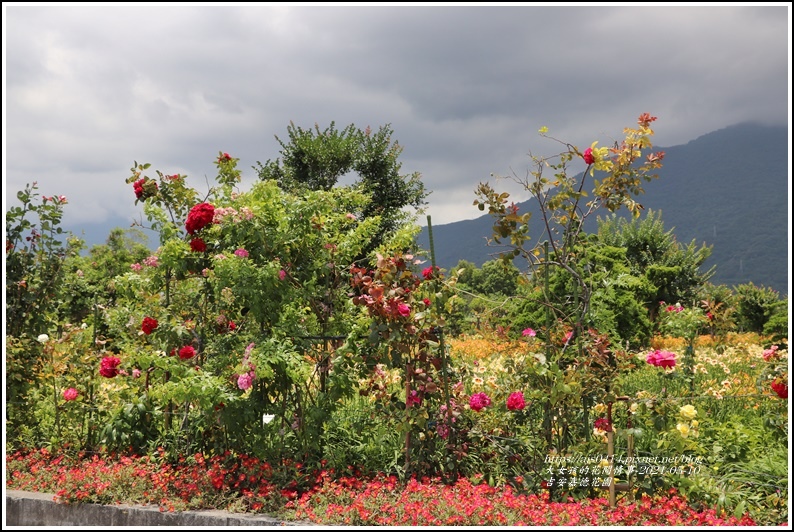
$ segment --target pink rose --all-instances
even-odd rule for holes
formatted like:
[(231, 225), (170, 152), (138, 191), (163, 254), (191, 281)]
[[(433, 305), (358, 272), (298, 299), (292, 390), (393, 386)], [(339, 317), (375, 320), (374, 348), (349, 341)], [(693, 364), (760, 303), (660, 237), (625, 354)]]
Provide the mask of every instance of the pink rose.
[(279, 271), (279, 278), (282, 282), (285, 279), (287, 274), (285, 270), (284, 271), (283, 269)]
[(507, 400), (507, 408), (512, 411), (519, 410), (523, 410), (526, 405), (524, 396), (522, 392), (518, 391), (510, 394)]
[(178, 354), (181, 359), (185, 360), (193, 358), (195, 355), (195, 349), (191, 346), (184, 346), (179, 350)]
[(470, 397), (469, 404), (471, 409), (478, 412), (491, 404), (491, 399), (485, 392), (479, 392), (474, 394)]
[(646, 362), (657, 367), (670, 368), (674, 367), (676, 364), (676, 356), (674, 353), (665, 351), (655, 350), (648, 354), (646, 358)]
[(255, 376), (254, 372), (248, 372), (238, 376), (237, 384), (239, 389), (244, 390), (251, 388), (254, 376)]
[(406, 406), (410, 407), (414, 405), (420, 405), (422, 401), (421, 397), (420, 397), (416, 390), (412, 390), (406, 399)]
[(63, 391), (63, 397), (65, 401), (72, 401), (76, 399), (78, 397), (79, 393), (75, 388), (71, 387)]
[(522, 331), (522, 335), (526, 337), (527, 336), (531, 337), (535, 337), (536, 336), (536, 332), (534, 329), (530, 328), (527, 328)]
[(246, 258), (249, 256), (249, 252), (243, 248), (239, 248), (233, 253), (237, 256), (242, 258)]
[(589, 165), (594, 163), (595, 161), (592, 148), (588, 148), (584, 151), (583, 158), (585, 162), (585, 163)]

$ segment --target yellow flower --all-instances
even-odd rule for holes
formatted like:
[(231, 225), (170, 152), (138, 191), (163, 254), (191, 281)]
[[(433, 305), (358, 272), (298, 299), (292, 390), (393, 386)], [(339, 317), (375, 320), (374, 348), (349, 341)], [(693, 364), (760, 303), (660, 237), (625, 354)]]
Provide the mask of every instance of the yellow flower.
[(480, 387), (484, 384), (484, 380), (481, 377), (477, 376), (472, 379), (472, 383), (474, 387)]
[(691, 423), (691, 427), (696, 430), (699, 426), (699, 422), (696, 420), (692, 420)]
[(637, 412), (638, 408), (638, 404), (636, 403), (631, 403), (629, 410), (632, 414), (635, 414)]
[(676, 428), (680, 433), (682, 437), (687, 438), (690, 432), (690, 428), (688, 424), (686, 423), (677, 423)]
[(599, 467), (603, 468), (607, 468), (610, 466), (610, 462), (605, 458), (603, 458), (599, 463)]
[(606, 405), (602, 403), (597, 403), (593, 408), (594, 412), (597, 414), (601, 414), (605, 413), (607, 409)]
[(687, 420), (693, 420), (697, 415), (697, 410), (691, 405), (685, 405), (680, 408), (679, 413), (681, 417)]

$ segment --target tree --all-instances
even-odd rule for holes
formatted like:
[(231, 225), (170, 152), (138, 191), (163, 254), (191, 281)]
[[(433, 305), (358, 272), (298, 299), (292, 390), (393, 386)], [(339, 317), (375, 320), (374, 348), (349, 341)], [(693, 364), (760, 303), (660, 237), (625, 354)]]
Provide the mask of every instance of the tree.
[(702, 272), (700, 268), (711, 253), (712, 247), (704, 244), (698, 248), (694, 240), (685, 246), (676, 241), (673, 229), (666, 231), (660, 213), (649, 210), (645, 218), (628, 220), (612, 214), (604, 219), (599, 219), (598, 238), (599, 245), (625, 248), (625, 261), (632, 275), (646, 279), (655, 290), (650, 300), (644, 301), (650, 310), (652, 320), (661, 301), (673, 303), (691, 304), (696, 299), (699, 289), (713, 276), (714, 268)]
[(288, 142), (275, 137), (282, 147), (280, 159), (257, 162), (259, 180), (275, 180), (282, 189), (294, 193), (299, 193), (310, 190), (330, 190), (338, 185), (340, 179), (353, 173), (359, 177), (351, 187), (358, 188), (369, 196), (369, 201), (357, 212), (352, 213), (363, 221), (377, 216), (381, 219), (378, 232), (365, 249), (367, 253), (377, 247), (407, 219), (408, 215), (405, 209), (411, 207), (420, 210), (426, 203), (425, 199), (428, 194), (422, 183), (418, 172), (406, 175), (400, 174), (401, 163), (397, 160), (403, 148), (396, 142), (390, 141), (393, 131), (388, 123), (374, 133), (368, 126), (363, 132), (352, 124), (339, 131), (333, 121), (329, 127), (321, 131), (316, 123), (314, 129), (304, 129), (291, 123), (287, 128)]

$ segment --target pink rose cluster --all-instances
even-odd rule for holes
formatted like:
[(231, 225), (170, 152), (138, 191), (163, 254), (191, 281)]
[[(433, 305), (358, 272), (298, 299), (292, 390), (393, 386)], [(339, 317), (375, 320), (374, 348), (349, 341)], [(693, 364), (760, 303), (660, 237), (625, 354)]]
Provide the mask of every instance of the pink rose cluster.
[(658, 367), (667, 368), (673, 368), (676, 364), (676, 355), (672, 352), (656, 350), (648, 354), (646, 358), (647, 363)]
[(765, 361), (769, 361), (778, 358), (778, 353), (779, 345), (773, 345), (768, 349), (764, 350), (762, 356)]
[(470, 398), (469, 405), (472, 410), (479, 412), (484, 408), (490, 406), (491, 402), (490, 396), (483, 392), (474, 393)]

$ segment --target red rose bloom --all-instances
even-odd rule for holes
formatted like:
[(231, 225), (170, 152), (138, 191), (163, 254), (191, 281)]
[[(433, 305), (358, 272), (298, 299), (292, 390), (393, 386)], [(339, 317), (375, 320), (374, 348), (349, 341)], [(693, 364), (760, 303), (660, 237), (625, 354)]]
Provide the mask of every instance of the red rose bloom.
[(434, 274), (434, 272), (438, 270), (440, 268), (431, 266), (424, 269), (423, 268), (422, 275), (425, 280), (429, 280), (433, 278)]
[(136, 197), (139, 200), (143, 199), (144, 194), (143, 185), (144, 180), (142, 179), (141, 179), (134, 182), (133, 186)]
[(197, 252), (201, 253), (206, 252), (207, 248), (206, 244), (203, 239), (199, 238), (193, 238), (190, 243), (190, 247), (193, 252)]
[(113, 378), (119, 373), (117, 368), (121, 361), (118, 357), (113, 356), (109, 356), (103, 358), (100, 364), (99, 374), (107, 378)]
[(592, 148), (588, 148), (584, 151), (583, 158), (585, 162), (585, 163), (589, 165), (594, 163), (595, 161), (592, 151), (593, 151)]
[(772, 388), (778, 396), (779, 398), (784, 399), (788, 399), (788, 392), (787, 383), (782, 381), (775, 381), (770, 384)]
[(597, 429), (602, 430), (606, 432), (611, 432), (612, 428), (611, 424), (607, 418), (601, 418), (597, 419), (594, 424), (594, 428)]
[(156, 182), (152, 180), (144, 178), (142, 178), (134, 182), (133, 187), (137, 199), (142, 201), (149, 197), (155, 196), (158, 191), (158, 186)]
[(146, 335), (150, 335), (158, 326), (158, 322), (157, 320), (147, 316), (143, 320), (141, 327), (141, 329)]
[(190, 211), (185, 224), (186, 230), (191, 235), (212, 223), (215, 209), (214, 206), (208, 203), (202, 203), (194, 206)]
[(179, 351), (179, 358), (185, 360), (193, 358), (195, 355), (195, 349), (191, 346), (183, 346)]

